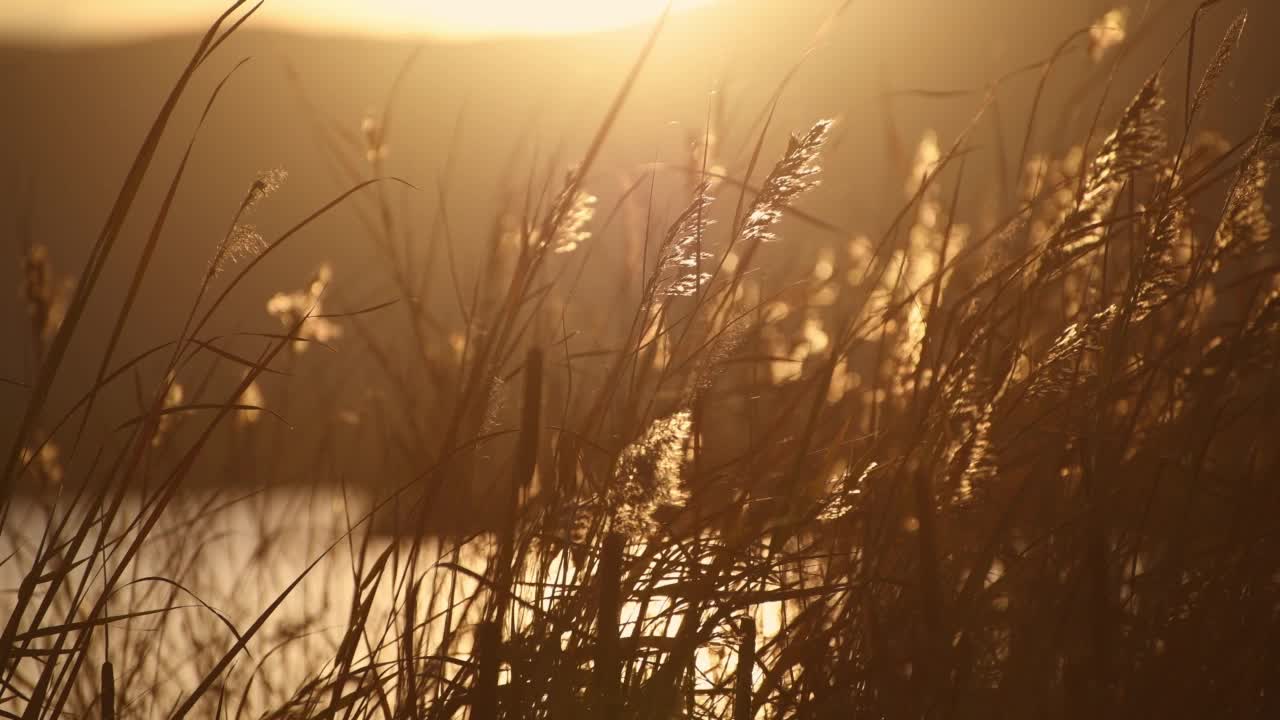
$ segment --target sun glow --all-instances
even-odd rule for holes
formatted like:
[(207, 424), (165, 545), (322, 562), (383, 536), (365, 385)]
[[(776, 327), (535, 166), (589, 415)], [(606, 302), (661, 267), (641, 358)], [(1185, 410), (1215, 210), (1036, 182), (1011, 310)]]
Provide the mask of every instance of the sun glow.
[[(666, 0), (394, 0), (267, 0), (254, 20), (256, 25), (309, 32), (373, 34), (403, 36), (416, 35), (463, 39), (503, 36), (572, 34), (613, 29), (654, 21), (669, 4)], [(32, 37), (57, 41), (120, 39), (194, 29), (206, 23), (229, 5), (230, 0), (189, 0), (176, 4), (168, 0), (122, 0), (110, 3), (99, 0), (66, 0), (62, 2), (20, 1), (0, 4), (0, 36)], [(711, 0), (675, 0), (670, 3), (675, 12), (706, 4)]]

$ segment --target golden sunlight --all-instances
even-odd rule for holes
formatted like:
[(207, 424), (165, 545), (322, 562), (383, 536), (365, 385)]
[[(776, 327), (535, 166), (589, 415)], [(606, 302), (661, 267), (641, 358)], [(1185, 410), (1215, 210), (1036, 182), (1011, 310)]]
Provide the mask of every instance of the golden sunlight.
[(383, 720), (917, 718), (1243, 717), (1280, 719), (1280, 48), (1278, 0), (0, 0), (0, 523), (0, 720)]
[[(553, 35), (601, 31), (654, 21), (668, 5), (668, 0), (544, 0), (532, 3), (526, 0), (362, 0), (266, 0), (255, 23), (283, 29), (328, 33), (356, 33), (404, 36), (417, 35), (462, 39), (520, 35)], [(168, 0), (128, 0), (106, 3), (96, 0), (70, 0), (54, 3), (0, 3), (0, 36), (23, 36), (55, 41), (114, 40), (200, 28), (229, 4), (229, 0), (191, 0), (176, 5)], [(706, 4), (711, 0), (674, 0), (670, 3), (675, 12)]]

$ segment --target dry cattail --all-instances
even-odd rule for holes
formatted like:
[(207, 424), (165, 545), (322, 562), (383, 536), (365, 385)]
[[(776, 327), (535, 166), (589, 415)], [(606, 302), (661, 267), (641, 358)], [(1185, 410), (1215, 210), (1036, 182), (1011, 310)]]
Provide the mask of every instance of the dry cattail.
[(100, 673), (101, 689), (101, 712), (102, 720), (114, 720), (116, 716), (115, 684), (113, 667), (111, 661), (106, 661), (102, 664)]
[(498, 716), (498, 683), (501, 664), (500, 656), (502, 641), (502, 628), (500, 624), (490, 621), (482, 621), (475, 626), (473, 642), (475, 661), (477, 667), (476, 688), (471, 694), (471, 716), (477, 720), (495, 720)]
[(620, 611), (623, 598), (622, 584), (624, 551), (626, 536), (616, 529), (606, 534), (600, 548), (600, 559), (597, 572), (599, 588), (597, 612), (597, 641), (595, 650), (593, 680), (593, 695), (594, 715), (605, 720), (618, 720), (622, 715), (625, 701), (621, 693), (620, 680), (622, 659), (620, 651)]
[(753, 720), (755, 712), (753, 692), (754, 686), (753, 679), (755, 666), (757, 659), (757, 632), (755, 620), (748, 616), (740, 619), (741, 639), (738, 646), (738, 661), (735, 674), (734, 720)]

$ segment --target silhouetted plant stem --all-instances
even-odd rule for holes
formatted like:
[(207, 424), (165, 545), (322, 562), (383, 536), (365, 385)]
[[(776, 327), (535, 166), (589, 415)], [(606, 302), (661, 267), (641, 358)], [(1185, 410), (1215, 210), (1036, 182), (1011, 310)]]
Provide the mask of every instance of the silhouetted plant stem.
[(918, 578), (920, 585), (921, 600), (927, 634), (927, 646), (921, 663), (924, 683), (931, 695), (936, 688), (936, 670), (944, 665), (942, 654), (947, 650), (942, 614), (941, 584), (938, 563), (937, 521), (934, 504), (935, 500), (929, 474), (922, 469), (913, 473), (914, 507), (918, 523), (917, 538), (919, 559)]
[(415, 662), (415, 626), (417, 621), (418, 583), (410, 577), (407, 587), (404, 612), (404, 626), (401, 638), (401, 668), (402, 678), (399, 684), (401, 691), (401, 712), (408, 708), (407, 717), (416, 719), (419, 715), (419, 704), (417, 694), (417, 682)]

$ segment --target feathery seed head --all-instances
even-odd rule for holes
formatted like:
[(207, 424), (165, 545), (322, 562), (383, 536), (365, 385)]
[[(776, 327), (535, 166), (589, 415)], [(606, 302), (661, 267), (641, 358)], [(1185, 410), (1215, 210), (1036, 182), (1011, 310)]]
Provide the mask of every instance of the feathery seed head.
[(1078, 375), (1085, 376), (1090, 372), (1078, 362), (1082, 355), (1087, 351), (1095, 352), (1101, 349), (1101, 339), (1119, 316), (1118, 305), (1112, 304), (1081, 322), (1073, 323), (1064, 330), (1050, 347), (1044, 359), (1034, 372), (1029, 394), (1033, 396), (1045, 395), (1063, 390), (1071, 386)]
[(785, 208), (803, 193), (817, 186), (820, 169), (817, 160), (821, 150), (828, 138), (834, 121), (829, 119), (819, 120), (804, 136), (791, 136), (787, 151), (766, 179), (759, 194), (749, 211), (741, 232), (742, 240), (753, 243), (773, 241), (777, 238), (770, 230), (781, 218)]
[(612, 481), (606, 489), (605, 501), (613, 516), (613, 530), (636, 539), (652, 535), (657, 529), (654, 513), (660, 506), (682, 506), (689, 497), (681, 479), (685, 450), (692, 428), (691, 412), (683, 410), (666, 417), (653, 421), (644, 435), (623, 449), (616, 463)]
[[(547, 222), (551, 232), (550, 245), (552, 252), (559, 254), (571, 253), (591, 237), (591, 233), (585, 228), (594, 216), (597, 197), (582, 190), (579, 184), (575, 183), (576, 170), (571, 169), (566, 175), (564, 186), (551, 207)], [(545, 247), (540, 231), (535, 230), (531, 234), (531, 239), (536, 247)]]
[(709, 184), (704, 182), (696, 189), (694, 199), (670, 227), (659, 251), (657, 266), (658, 293), (670, 296), (691, 296), (710, 279), (710, 273), (699, 269), (708, 265), (712, 257), (710, 253), (700, 251), (699, 246), (706, 229), (713, 223), (707, 216), (712, 197), (707, 194)]
[(282, 168), (274, 168), (269, 170), (259, 172), (248, 193), (245, 204), (247, 210), (253, 207), (267, 197), (277, 191), (288, 177), (288, 172)]
[(233, 227), (220, 252), (215, 255), (211, 269), (211, 276), (216, 276), (222, 273), (229, 265), (254, 258), (265, 250), (267, 246), (265, 241), (254, 225), (249, 223), (237, 223)]
[(1218, 79), (1228, 63), (1241, 38), (1247, 19), (1247, 11), (1241, 11), (1237, 16), (1226, 32), (1207, 68), (1197, 89), (1188, 114), (1193, 117), (1201, 107), (1212, 91)]
[(1142, 260), (1138, 266), (1139, 280), (1134, 292), (1133, 322), (1139, 322), (1167, 301), (1169, 296), (1179, 284), (1177, 273), (1175, 251), (1179, 242), (1190, 229), (1185, 197), (1177, 196), (1164, 202), (1163, 207), (1150, 232)]
[(1221, 222), (1215, 233), (1215, 247), (1219, 253), (1240, 251), (1258, 247), (1270, 239), (1271, 227), (1265, 195), (1280, 138), (1280, 95), (1269, 102), (1261, 126), (1243, 159), (1239, 174), (1228, 195)]
[(1079, 255), (1095, 247), (1105, 232), (1103, 224), (1128, 176), (1153, 165), (1166, 149), (1167, 141), (1160, 113), (1164, 104), (1159, 73), (1149, 78), (1123, 113), (1116, 127), (1103, 142), (1085, 177), (1083, 189), (1077, 207), (1068, 212), (1052, 234), (1052, 239), (1040, 262), (1039, 274), (1043, 277), (1058, 273)]

